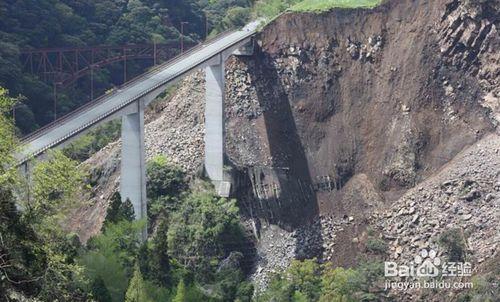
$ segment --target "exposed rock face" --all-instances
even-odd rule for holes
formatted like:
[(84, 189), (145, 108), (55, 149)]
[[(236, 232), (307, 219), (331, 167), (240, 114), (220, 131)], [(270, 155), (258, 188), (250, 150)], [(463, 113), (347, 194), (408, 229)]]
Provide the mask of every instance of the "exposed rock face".
[[(462, 73), (476, 78), (483, 92), (480, 97), (482, 105), (490, 109), (493, 120), (497, 126), (500, 121), (500, 68), (500, 54), (498, 50), (500, 46), (500, 20), (499, 16), (500, 8), (500, 1), (459, 1), (455, 0), (447, 4), (445, 13), (443, 14), (439, 30), (436, 31), (440, 39), (440, 51), (446, 66), (453, 69), (458, 69)], [(463, 88), (462, 79), (452, 77), (444, 83), (447, 95), (454, 99), (463, 95)]]
[[(363, 249), (362, 238), (366, 225), (382, 217), (371, 214), (389, 206), (405, 207), (405, 192), (436, 174), (465, 148), (476, 143), (489, 133), (497, 131), (499, 108), (498, 96), (500, 68), (498, 49), (499, 1), (483, 1), (478, 4), (446, 0), (425, 2), (391, 1), (373, 10), (337, 10), (320, 14), (285, 14), (266, 27), (260, 35), (258, 52), (254, 57), (233, 59), (227, 69), (227, 151), (229, 159), (240, 172), (238, 196), (250, 216), (262, 223), (278, 224), (287, 230), (302, 233), (303, 242), (319, 242), (319, 250), (309, 243), (307, 249), (296, 248), (294, 257), (315, 256), (343, 265), (353, 265), (356, 252)], [(414, 205), (406, 208), (406, 220), (400, 227), (409, 232), (405, 248), (430, 239), (423, 230), (413, 226), (426, 216)], [(349, 227), (336, 229), (331, 237), (343, 238), (335, 243), (325, 237), (324, 223), (315, 217), (331, 215), (352, 221)], [(465, 187), (461, 201), (475, 200), (491, 193), (491, 187), (483, 191), (480, 181), (456, 185)], [(454, 217), (447, 223), (459, 227), (474, 221), (475, 214), (464, 209), (446, 214)], [(302, 232), (306, 225), (318, 223), (315, 231)], [(478, 177), (491, 180), (494, 174), (478, 172)], [(490, 219), (495, 206), (483, 208)], [(482, 233), (480, 241), (492, 242), (487, 233)], [(495, 161), (490, 168), (497, 172), (500, 166)], [(459, 157), (456, 161), (465, 164), (465, 157)], [(492, 219), (492, 225), (498, 225), (498, 219)]]

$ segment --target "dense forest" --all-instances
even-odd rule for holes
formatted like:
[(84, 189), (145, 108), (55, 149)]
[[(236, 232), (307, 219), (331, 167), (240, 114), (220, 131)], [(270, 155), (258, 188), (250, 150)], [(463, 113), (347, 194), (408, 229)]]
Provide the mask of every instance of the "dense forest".
[[(0, 2), (0, 86), (7, 88), (12, 96), (23, 95), (23, 100), (16, 107), (16, 125), (23, 134), (30, 132), (41, 126), (89, 101), (89, 75), (83, 77), (71, 86), (57, 92), (57, 108), (54, 108), (54, 83), (42, 80), (26, 71), (21, 60), (21, 51), (28, 49), (106, 45), (116, 45), (176, 42), (180, 40), (182, 22), (183, 40), (195, 43), (214, 33), (245, 24), (250, 14), (251, 0), (226, 0), (222, 1), (202, 0), (105, 0), (101, 1), (83, 0), (7, 0)], [(113, 64), (97, 71), (93, 79), (96, 92), (94, 98), (108, 89), (123, 82), (123, 64)], [(146, 68), (152, 66), (151, 60), (131, 62), (127, 69), (128, 78), (136, 76)]]

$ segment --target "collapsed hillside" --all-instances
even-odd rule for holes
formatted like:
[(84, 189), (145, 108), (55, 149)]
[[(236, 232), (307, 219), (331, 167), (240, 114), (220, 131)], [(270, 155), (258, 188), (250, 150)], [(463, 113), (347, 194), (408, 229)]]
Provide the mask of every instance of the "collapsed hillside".
[[(226, 67), (226, 147), (228, 164), (232, 167), (233, 195), (237, 197), (245, 219), (255, 229), (259, 256), (253, 278), (264, 287), (270, 271), (286, 268), (291, 258), (317, 258), (344, 266), (354, 265), (364, 250), (368, 227), (376, 229), (389, 244), (388, 257), (408, 259), (424, 246), (438, 249), (435, 243), (444, 230), (456, 227), (472, 232), (470, 250), (476, 272), (483, 270), (487, 259), (498, 257), (498, 215), (500, 176), (498, 125), (500, 121), (500, 82), (499, 25), (500, 5), (498, 1), (473, 2), (440, 0), (427, 2), (404, 0), (388, 2), (372, 10), (338, 10), (317, 14), (285, 14), (264, 28), (257, 38), (256, 54), (249, 57), (231, 58)], [(165, 153), (193, 176), (198, 171), (203, 153), (203, 79), (200, 73), (183, 82), (174, 97), (161, 103), (146, 128), (146, 146), (148, 155)], [(119, 183), (119, 142), (105, 149), (89, 160), (97, 183), (93, 204), (76, 215), (73, 225), (82, 231), (83, 239), (99, 231), (109, 196)]]
[[(241, 101), (239, 92), (229, 96), (229, 103), (242, 107), (243, 114), (236, 114), (228, 107), (228, 155), (237, 166), (261, 166), (272, 167), (269, 171), (257, 171), (253, 174), (269, 176), (259, 184), (297, 187), (293, 182), (301, 181), (304, 188), (316, 188), (311, 191), (296, 192), (292, 195), (303, 196), (303, 200), (285, 203), (299, 211), (297, 217), (304, 218), (303, 209), (292, 205), (307, 204), (314, 215), (323, 212), (354, 212), (351, 205), (342, 203), (343, 188), (356, 174), (364, 173), (385, 201), (394, 201), (405, 191), (432, 174), (461, 150), (493, 130), (497, 121), (490, 118), (490, 112), (481, 105), (490, 97), (496, 98), (498, 94), (498, 55), (495, 51), (498, 40), (496, 26), (489, 21), (487, 14), (474, 16), (477, 20), (456, 16), (463, 6), (451, 11), (453, 4), (440, 1), (427, 5), (418, 5), (410, 1), (392, 1), (373, 10), (341, 10), (320, 14), (286, 14), (264, 29), (260, 37), (261, 48), (255, 58), (239, 60), (235, 69), (251, 80), (241, 88), (249, 87), (250, 106)], [(282, 218), (279, 209), (272, 209), (280, 222), (299, 223), (287, 208)], [(472, 51), (479, 55), (473, 62), (466, 61)], [(460, 40), (467, 25), (472, 33)], [(365, 208), (358, 202), (358, 211)], [(282, 194), (290, 194), (288, 188)]]

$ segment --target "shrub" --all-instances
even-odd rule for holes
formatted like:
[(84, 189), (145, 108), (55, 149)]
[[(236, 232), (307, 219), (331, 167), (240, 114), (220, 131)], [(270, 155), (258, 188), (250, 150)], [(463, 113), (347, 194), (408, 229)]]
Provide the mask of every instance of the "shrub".
[(221, 259), (231, 251), (233, 247), (241, 245), (244, 237), (241, 226), (239, 221), (238, 208), (235, 200), (228, 200), (224, 198), (220, 198), (209, 192), (203, 193), (194, 193), (184, 198), (178, 210), (172, 214), (167, 237), (169, 254), (180, 262), (196, 272), (199, 277), (204, 281), (207, 277), (206, 273), (210, 270), (211, 263), (215, 260)]
[(121, 125), (120, 121), (116, 120), (104, 124), (92, 130), (75, 140), (63, 149), (63, 153), (70, 158), (77, 161), (82, 162), (88, 159), (94, 154), (110, 143), (116, 140), (120, 137)]
[(463, 262), (465, 259), (465, 250), (466, 248), (464, 235), (460, 229), (454, 228), (456, 229), (450, 229), (442, 233), (439, 239), (439, 243), (445, 248), (449, 257), (449, 261), (456, 262)]
[(371, 237), (370, 236), (366, 242), (366, 250), (373, 253), (378, 254), (384, 254), (387, 250), (387, 244), (382, 240), (378, 238)]

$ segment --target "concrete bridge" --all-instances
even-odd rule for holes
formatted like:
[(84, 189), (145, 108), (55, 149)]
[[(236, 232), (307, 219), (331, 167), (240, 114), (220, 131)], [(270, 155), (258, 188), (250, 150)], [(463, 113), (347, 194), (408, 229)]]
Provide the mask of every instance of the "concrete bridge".
[(116, 118), (122, 118), (121, 134), (122, 144), (120, 192), (123, 200), (128, 198), (132, 201), (137, 219), (147, 218), (147, 212), (144, 140), (144, 108), (170, 85), (179, 80), (188, 73), (204, 68), (206, 72), (205, 141), (205, 170), (220, 195), (225, 196), (229, 195), (230, 185), (224, 176), (224, 62), (231, 55), (249, 55), (253, 50), (252, 38), (256, 31), (257, 21), (240, 30), (226, 32), (189, 50), (189, 51), (125, 84), (111, 93), (101, 97), (24, 138), (22, 142), (22, 151), (16, 155), (19, 165), (28, 170), (29, 160), (42, 154), (48, 149), (64, 145), (74, 138), (97, 125)]

